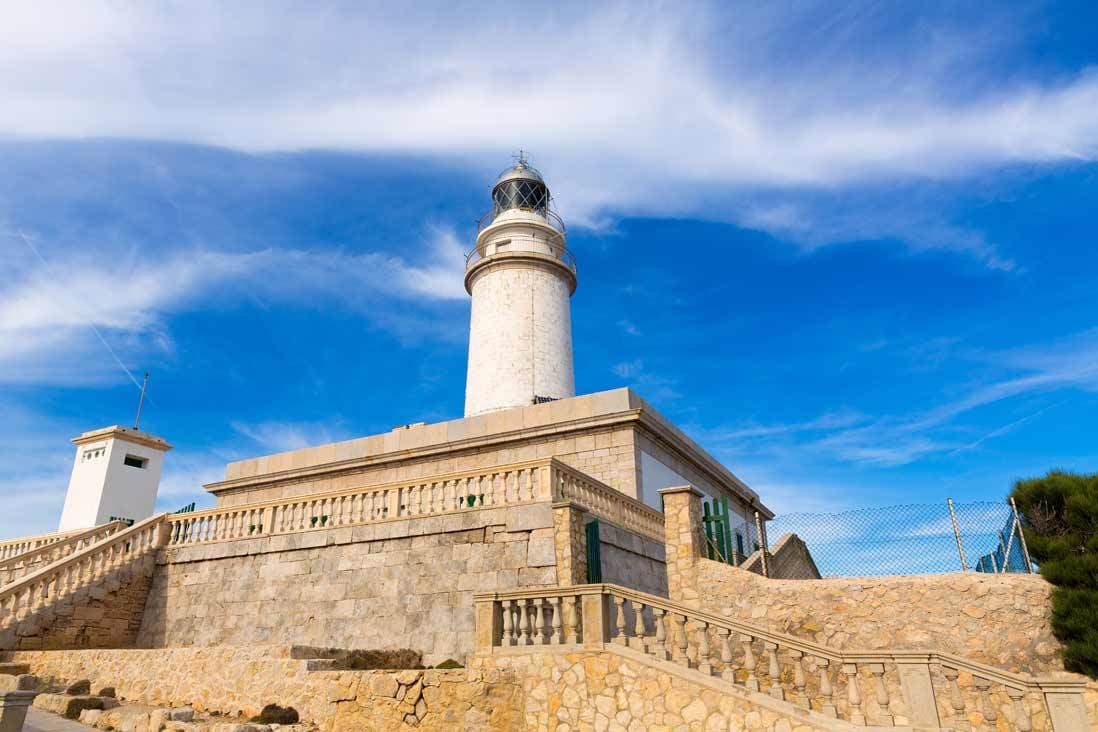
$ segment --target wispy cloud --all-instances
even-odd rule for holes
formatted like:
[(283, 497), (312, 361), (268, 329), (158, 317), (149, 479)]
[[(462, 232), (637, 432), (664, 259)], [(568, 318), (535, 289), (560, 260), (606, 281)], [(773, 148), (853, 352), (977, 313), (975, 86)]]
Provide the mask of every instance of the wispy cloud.
[[(836, 211), (841, 189), (887, 182), (949, 181), (1019, 163), (1070, 163), (1098, 157), (1098, 74), (1088, 69), (1055, 77), (1002, 69), (1003, 51), (1024, 44), (1025, 22), (1013, 10), (981, 14), (976, 24), (963, 11), (894, 6), (888, 15), (869, 3), (846, 7), (809, 3), (780, 12), (761, 4), (726, 7), (708, 3), (573, 5), (564, 12), (514, 18), (496, 6), (424, 6), (399, 14), (372, 8), (199, 3), (174, 6), (88, 2), (76, 8), (36, 4), (9, 9), (0, 32), (0, 84), (5, 90), (0, 133), (20, 137), (115, 137), (188, 141), (254, 151), (334, 149), (423, 154), (459, 161), (501, 157), (520, 144), (534, 149), (552, 174), (565, 213), (588, 224), (605, 219), (605, 212), (696, 215), (731, 220), (787, 235), (810, 246), (858, 237), (894, 236), (921, 250), (944, 248), (963, 251), (1000, 270), (1017, 266), (978, 233), (952, 225), (931, 207), (913, 205), (905, 191), (883, 209), (879, 202)], [(521, 37), (521, 59), (553, 59), (538, 65), (499, 63), (499, 39)]]
[[(240, 253), (205, 249), (168, 251), (153, 261), (134, 251), (97, 250), (94, 254), (77, 252), (46, 262), (28, 256), (8, 257), (0, 267), (0, 383), (94, 383), (117, 378), (115, 365), (86, 355), (101, 353), (108, 339), (119, 352), (131, 355), (172, 350), (172, 341), (166, 321), (170, 314), (208, 306), (211, 301), (231, 302), (243, 297), (308, 305), (330, 303), (353, 310), (384, 324), (406, 316), (377, 305), (387, 299), (422, 302), (462, 301), (466, 296), (461, 284), (463, 250), (452, 230), (438, 228), (427, 230), (424, 261), (414, 264), (394, 255), (333, 249), (268, 249)], [(21, 249), (23, 233), (0, 232), (6, 251)]]
[(316, 445), (326, 444), (350, 438), (348, 431), (338, 422), (292, 422), (272, 421), (249, 423), (235, 421), (230, 424), (234, 431), (250, 440), (263, 450), (272, 453), (299, 449)]
[(681, 393), (676, 389), (677, 381), (652, 372), (646, 365), (645, 360), (639, 358), (628, 361), (620, 362), (611, 367), (611, 372), (620, 378), (626, 381), (634, 388), (644, 392), (645, 396), (657, 402), (667, 402), (681, 398)]
[(1052, 408), (1068, 402), (1064, 398), (986, 432), (976, 440), (961, 438), (961, 420), (973, 411), (1009, 399), (1075, 389), (1098, 392), (1098, 328), (1055, 343), (1035, 345), (1003, 352), (966, 349), (963, 357), (991, 362), (1000, 371), (1016, 374), (972, 385), (956, 398), (913, 413), (894, 415), (869, 415), (854, 411), (830, 413), (806, 421), (783, 423), (741, 423), (698, 431), (704, 442), (728, 454), (743, 456), (765, 452), (786, 457), (799, 453), (843, 462), (882, 467), (903, 466), (931, 456), (969, 451), (1018, 428)]

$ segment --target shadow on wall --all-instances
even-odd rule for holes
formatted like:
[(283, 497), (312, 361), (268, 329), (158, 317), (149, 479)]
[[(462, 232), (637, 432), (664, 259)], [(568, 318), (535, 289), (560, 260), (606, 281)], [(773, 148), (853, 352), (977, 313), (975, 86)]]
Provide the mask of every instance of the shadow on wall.
[[(799, 580), (822, 579), (821, 574), (805, 542), (795, 534), (791, 533), (782, 536), (767, 555), (767, 568), (770, 579), (788, 579)], [(740, 568), (762, 575), (763, 571), (761, 550), (750, 555), (740, 564)]]

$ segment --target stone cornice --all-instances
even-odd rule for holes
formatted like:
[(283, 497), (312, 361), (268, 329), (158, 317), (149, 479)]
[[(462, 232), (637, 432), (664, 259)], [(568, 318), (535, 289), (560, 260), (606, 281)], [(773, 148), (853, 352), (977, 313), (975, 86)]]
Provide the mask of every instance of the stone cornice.
[(76, 445), (81, 445), (108, 439), (114, 439), (151, 448), (165, 452), (170, 450), (174, 447), (161, 437), (117, 425), (83, 433), (70, 441)]
[(633, 424), (666, 449), (689, 462), (716, 484), (724, 487), (751, 505), (767, 518), (774, 516), (759, 500), (759, 496), (727, 469), (675, 428), (671, 427), (648, 408), (634, 408), (613, 413), (575, 419), (427, 445), (421, 447), (369, 455), (300, 468), (279, 471), (257, 476), (243, 477), (206, 484), (205, 489), (214, 494), (249, 488), (274, 487), (310, 479), (338, 477), (360, 473), (378, 466), (418, 460), (545, 437), (564, 435), (629, 424)]

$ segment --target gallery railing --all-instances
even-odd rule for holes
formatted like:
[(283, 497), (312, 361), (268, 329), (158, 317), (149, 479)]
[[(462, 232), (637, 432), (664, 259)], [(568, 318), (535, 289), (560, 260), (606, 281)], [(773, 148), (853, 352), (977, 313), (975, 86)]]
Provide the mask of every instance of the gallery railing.
[(80, 531), (56, 532), (47, 534), (16, 538), (6, 541), (0, 542), (0, 561), (9, 559), (17, 555), (67, 538), (79, 532)]

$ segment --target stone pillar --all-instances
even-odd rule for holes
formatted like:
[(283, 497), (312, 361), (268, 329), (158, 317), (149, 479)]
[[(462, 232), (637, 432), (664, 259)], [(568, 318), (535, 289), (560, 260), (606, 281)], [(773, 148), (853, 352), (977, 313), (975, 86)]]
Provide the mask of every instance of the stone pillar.
[(557, 582), (559, 586), (570, 586), (587, 583), (587, 575), (586, 537), (583, 520), (584, 512), (583, 508), (569, 501), (553, 503), (554, 539), (556, 558)]
[(19, 732), (23, 729), (23, 725), (28, 707), (37, 695), (37, 678), (31, 675), (24, 674), (16, 676), (0, 676), (0, 732)]
[(475, 610), (475, 625), (474, 642), (475, 650), (479, 652), (490, 652), (492, 647), (500, 640), (502, 631), (500, 614), (496, 612), (496, 602), (494, 593), (474, 596)]
[(609, 639), (609, 628), (607, 604), (605, 600), (606, 596), (602, 592), (582, 595), (580, 599), (581, 607), (583, 642), (585, 648), (601, 648)]
[(700, 595), (697, 578), (697, 563), (702, 558), (701, 493), (690, 485), (666, 488), (659, 491), (663, 499), (665, 528), (665, 549), (669, 600), (697, 607), (699, 603)]

